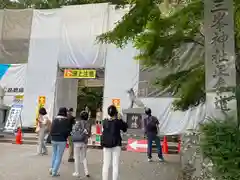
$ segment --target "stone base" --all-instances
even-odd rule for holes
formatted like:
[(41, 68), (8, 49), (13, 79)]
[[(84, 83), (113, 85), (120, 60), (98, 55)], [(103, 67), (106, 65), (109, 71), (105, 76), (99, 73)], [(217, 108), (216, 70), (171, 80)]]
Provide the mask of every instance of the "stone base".
[(124, 114), (145, 114), (145, 109), (143, 108), (129, 108), (127, 109), (123, 109), (122, 112)]
[(145, 117), (145, 109), (143, 108), (128, 108), (130, 109), (125, 109), (121, 112), (123, 112), (123, 119), (127, 122), (128, 126), (128, 134), (131, 134), (132, 137), (142, 137), (144, 135), (143, 126), (143, 120)]

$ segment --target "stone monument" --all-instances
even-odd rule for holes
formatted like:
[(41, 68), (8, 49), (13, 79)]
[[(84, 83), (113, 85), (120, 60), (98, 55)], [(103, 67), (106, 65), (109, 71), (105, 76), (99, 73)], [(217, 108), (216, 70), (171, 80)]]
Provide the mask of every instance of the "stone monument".
[[(233, 0), (204, 0), (204, 25), (205, 47), (205, 52), (206, 90), (206, 117), (211, 117), (224, 118), (228, 114), (233, 114), (237, 116), (236, 110), (237, 108), (236, 99), (231, 97), (236, 95), (230, 90), (236, 87), (236, 74), (235, 57), (234, 26), (234, 15)], [(183, 180), (216, 180), (212, 175), (212, 171), (214, 166), (213, 162), (209, 158), (204, 156), (200, 147), (201, 133), (194, 129), (193, 131), (185, 133), (182, 138), (182, 148), (180, 153), (183, 173)]]
[[(132, 87), (127, 92), (129, 96), (130, 103), (129, 108), (125, 109), (122, 110), (123, 114), (123, 119), (125, 119), (128, 124), (129, 129), (128, 132), (128, 133), (133, 135), (136, 136), (142, 136), (143, 134), (143, 130), (142, 132), (143, 126), (143, 120), (145, 116), (145, 111), (146, 107), (143, 102), (139, 99), (137, 97)], [(135, 104), (135, 108), (134, 106)]]

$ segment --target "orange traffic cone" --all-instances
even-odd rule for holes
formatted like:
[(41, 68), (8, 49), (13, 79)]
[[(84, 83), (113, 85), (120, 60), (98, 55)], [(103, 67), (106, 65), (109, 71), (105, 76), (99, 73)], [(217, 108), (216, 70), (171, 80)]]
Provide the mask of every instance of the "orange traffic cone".
[(181, 137), (179, 135), (178, 146), (178, 153), (180, 153), (181, 149)]
[(22, 144), (22, 133), (21, 128), (18, 128), (16, 135), (15, 139), (16, 138), (16, 139), (15, 142), (16, 140), (16, 144)]
[(165, 135), (164, 137), (162, 150), (164, 154), (168, 154), (168, 145), (167, 138)]

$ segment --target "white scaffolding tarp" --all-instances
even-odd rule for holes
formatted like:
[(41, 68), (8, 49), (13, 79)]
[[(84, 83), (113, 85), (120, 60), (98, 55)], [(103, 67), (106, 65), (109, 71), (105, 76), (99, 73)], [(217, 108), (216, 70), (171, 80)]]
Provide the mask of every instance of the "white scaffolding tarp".
[[(25, 64), (17, 64), (19, 65), (11, 64), (13, 65), (9, 65), (7, 69), (1, 77), (0, 80), (0, 85), (5, 91), (4, 104), (9, 106), (12, 105), (14, 97), (17, 95), (22, 95), (24, 94), (20, 92), (12, 92), (14, 91), (9, 92), (9, 89), (15, 90), (13, 89), (16, 88), (19, 90), (20, 88), (24, 88), (25, 84), (25, 80), (26, 74), (27, 65)], [(4, 66), (6, 66), (5, 64)]]
[(61, 38), (59, 58), (59, 67), (80, 68), (103, 68), (105, 63), (106, 49), (106, 44), (97, 44), (96, 39), (97, 36), (107, 31), (108, 29), (108, 10), (109, 6), (108, 3), (103, 3), (101, 4), (94, 4), (78, 6), (68, 6), (64, 7), (59, 10), (61, 21)]
[(14, 64), (27, 63), (28, 58), (29, 42), (31, 31), (32, 23), (33, 9), (10, 10), (8, 9), (1, 9), (0, 12), (0, 64)]
[(33, 20), (32, 24), (30, 45), (27, 72), (23, 106), (23, 127), (32, 127), (35, 125), (36, 113), (38, 105), (38, 100), (39, 96), (46, 96), (46, 102), (45, 106), (49, 114), (49, 118), (53, 116), (53, 111), (55, 91), (56, 80), (58, 67), (59, 43), (60, 43), (60, 25), (59, 10), (34, 10)]
[(191, 129), (195, 129), (198, 127), (199, 123), (204, 121), (205, 117), (205, 105), (201, 105), (197, 107), (183, 112), (184, 111), (174, 111), (173, 108), (172, 103), (174, 100), (174, 98), (143, 98), (142, 101), (146, 106), (151, 108), (154, 116), (155, 116), (159, 119), (160, 125), (159, 124), (160, 130), (160, 134), (165, 135), (175, 135), (184, 133), (186, 130)]

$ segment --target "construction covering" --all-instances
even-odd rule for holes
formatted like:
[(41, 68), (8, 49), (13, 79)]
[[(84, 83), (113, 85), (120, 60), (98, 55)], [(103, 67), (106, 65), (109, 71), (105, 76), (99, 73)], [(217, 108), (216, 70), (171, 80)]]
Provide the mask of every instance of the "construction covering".
[(26, 72), (27, 65), (25, 64), (6, 65), (1, 65), (0, 63), (0, 86), (4, 89), (5, 93), (4, 102), (5, 105), (11, 106), (13, 102), (15, 96), (24, 94), (24, 88)]
[[(119, 49), (112, 44), (108, 45), (99, 44), (95, 41), (97, 36), (114, 28), (116, 24), (129, 9), (114, 9), (116, 7), (105, 3), (92, 5), (70, 6), (57, 9), (43, 10), (10, 10), (16, 15), (27, 18), (26, 25), (22, 25), (21, 36), (23, 40), (15, 42), (20, 42), (26, 50), (16, 53), (17, 58), (13, 58), (4, 53), (0, 53), (6, 60), (8, 64), (20, 63), (25, 55), (28, 61), (27, 65), (23, 64), (17, 65), (4, 65), (0, 66), (0, 75), (3, 74), (0, 80), (0, 85), (4, 87), (14, 88), (13, 85), (20, 87), (24, 86), (23, 116), (22, 117), (24, 127), (35, 127), (39, 97), (45, 97), (45, 106), (51, 119), (56, 114), (59, 107), (63, 106), (77, 108), (77, 88), (78, 84), (76, 79), (63, 79), (63, 68), (93, 68), (100, 69), (104, 68), (105, 72), (103, 106), (103, 116), (107, 117), (107, 107), (112, 103), (113, 99), (120, 99), (119, 108), (120, 110), (129, 108), (130, 102), (126, 91), (133, 87), (135, 92), (139, 92), (140, 67), (138, 61), (134, 60), (134, 56), (138, 53), (130, 42), (125, 49)], [(182, 133), (187, 129), (193, 129), (197, 127), (198, 122), (203, 120), (205, 116), (205, 109), (204, 105), (185, 112), (175, 111), (172, 108), (173, 97), (143, 97), (140, 98), (144, 104), (153, 110), (153, 114), (159, 118), (160, 122), (160, 129), (162, 134), (178, 134)], [(10, 44), (4, 44), (2, 40), (0, 45), (4, 45), (5, 49), (9, 49)], [(3, 16), (9, 16), (10, 11), (3, 10), (0, 13), (8, 13)], [(4, 28), (0, 14), (1, 32)], [(14, 37), (15, 40), (20, 39), (16, 34), (8, 37)], [(186, 57), (186, 52), (183, 52), (182, 56)], [(4, 102), (9, 104), (11, 100)], [(194, 52), (189, 50), (190, 55)], [(17, 61), (10, 61), (13, 59)]]
[(3, 9), (5, 10), (0, 10), (0, 64), (18, 64), (27, 63), (28, 57), (30, 38), (31, 29), (32, 25), (33, 10), (31, 9), (17, 10), (11, 10)]

